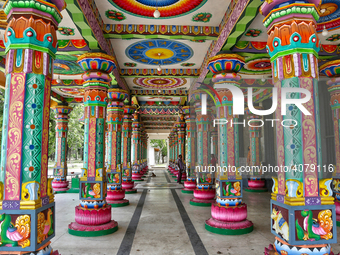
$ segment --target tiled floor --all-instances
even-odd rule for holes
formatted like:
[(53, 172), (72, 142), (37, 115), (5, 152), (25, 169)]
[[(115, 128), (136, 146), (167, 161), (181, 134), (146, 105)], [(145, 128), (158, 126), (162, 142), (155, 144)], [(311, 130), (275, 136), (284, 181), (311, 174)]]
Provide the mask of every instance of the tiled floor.
[[(151, 178), (151, 183), (155, 181), (160, 188), (151, 188), (147, 190), (143, 207), (133, 239), (125, 238), (123, 242), (132, 243), (130, 254), (143, 255), (181, 254), (186, 255), (196, 254), (189, 236), (194, 233), (187, 231), (186, 225), (193, 225), (197, 238), (191, 238), (196, 242), (201, 243), (205, 249), (195, 251), (197, 255), (210, 254), (241, 255), (258, 255), (263, 254), (264, 248), (274, 241), (274, 237), (270, 232), (270, 193), (250, 193), (244, 192), (244, 201), (248, 206), (248, 219), (254, 223), (254, 231), (246, 235), (238, 236), (224, 236), (211, 233), (205, 230), (204, 223), (210, 216), (210, 208), (191, 206), (189, 202), (193, 195), (181, 193), (181, 189), (174, 189), (190, 219), (182, 221), (183, 210), (179, 210), (171, 190), (163, 187), (167, 182), (164, 170), (155, 170), (156, 177)], [(52, 247), (59, 250), (62, 255), (106, 255), (117, 254), (143, 191), (141, 188), (137, 194), (127, 194), (126, 198), (131, 202), (129, 206), (112, 209), (112, 218), (118, 222), (119, 228), (117, 232), (106, 236), (89, 238), (72, 236), (67, 231), (68, 224), (74, 220), (74, 207), (79, 204), (78, 194), (56, 194), (56, 235), (52, 242)], [(340, 244), (332, 244), (333, 252), (340, 252)], [(119, 252), (119, 255), (128, 253)], [(170, 177), (171, 182), (175, 180)], [(338, 228), (338, 236), (340, 233)]]

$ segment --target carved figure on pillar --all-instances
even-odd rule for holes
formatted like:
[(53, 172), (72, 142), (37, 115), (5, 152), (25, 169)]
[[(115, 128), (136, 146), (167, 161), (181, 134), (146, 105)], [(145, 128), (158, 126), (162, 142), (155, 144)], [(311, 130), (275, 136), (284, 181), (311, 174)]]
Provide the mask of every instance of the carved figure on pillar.
[(107, 175), (108, 184), (107, 185), (107, 197), (106, 199), (107, 203), (114, 207), (120, 207), (128, 205), (129, 201), (125, 199), (125, 191), (122, 187), (122, 177), (123, 173), (121, 161), (122, 135), (122, 129), (124, 113), (124, 101), (128, 96), (128, 92), (117, 87), (113, 88), (111, 87), (108, 91), (108, 96), (110, 100), (107, 111), (108, 139), (108, 167), (106, 171)]
[(226, 235), (237, 235), (249, 233), (253, 230), (253, 223), (247, 219), (247, 206), (242, 200), (242, 178), (238, 170), (239, 165), (238, 136), (238, 125), (232, 124), (238, 122), (238, 116), (233, 114), (233, 95), (230, 89), (234, 86), (239, 87), (239, 83), (240, 77), (237, 73), (245, 63), (244, 58), (236, 54), (219, 54), (209, 60), (208, 66), (214, 75), (213, 77), (214, 87), (217, 93), (216, 97), (217, 105), (217, 117), (221, 120), (225, 120), (225, 123), (218, 125), (219, 148), (218, 153), (218, 162), (216, 182), (216, 203), (212, 204), (211, 211), (212, 218), (206, 221), (206, 229), (211, 232)]
[(75, 208), (75, 222), (69, 223), (69, 233), (73, 235), (84, 236), (93, 236), (106, 235), (115, 232), (118, 228), (117, 222), (111, 219), (111, 206), (106, 203), (107, 187), (107, 178), (105, 164), (105, 134), (106, 110), (108, 102), (108, 90), (111, 79), (109, 75), (116, 67), (114, 58), (108, 55), (101, 53), (87, 53), (82, 55), (78, 59), (78, 63), (85, 72), (83, 76), (85, 92), (84, 97), (85, 117), (84, 161), (80, 181), (80, 205)]
[[(319, 18), (318, 1), (310, 0), (302, 2), (295, 2), (274, 0), (264, 2), (261, 8), (261, 13), (265, 16), (264, 23), (268, 34), (267, 49), (271, 59), (272, 65), (274, 86), (280, 96), (282, 91), (288, 90), (285, 96), (290, 99), (303, 97), (302, 93), (296, 91), (296, 89), (304, 89), (310, 92), (311, 98), (304, 105), (310, 116), (304, 113), (294, 105), (288, 105), (284, 110), (287, 115), (281, 115), (281, 98), (278, 96), (278, 105), (275, 118), (281, 122), (285, 120), (285, 128), (281, 125), (276, 125), (277, 152), (278, 166), (283, 166), (274, 180), (272, 191), (271, 210), (271, 230), (275, 237), (274, 245), (265, 249), (265, 254), (269, 254), (270, 250), (274, 249), (277, 254), (331, 254), (331, 243), (336, 243), (335, 212), (334, 200), (330, 186), (331, 179), (321, 179), (321, 172), (317, 169), (304, 167), (308, 165), (317, 167), (322, 166), (321, 143), (318, 94), (318, 53), (320, 49), (320, 42), (316, 29), (316, 23)], [(327, 217), (327, 228), (323, 223)], [(314, 226), (320, 227), (316, 232)]]
[(54, 107), (53, 109), (56, 113), (56, 146), (55, 161), (55, 165), (53, 171), (54, 179), (52, 183), (53, 190), (57, 193), (65, 193), (69, 188), (69, 183), (66, 178), (67, 178), (67, 144), (68, 124), (69, 114), (73, 109), (67, 105), (59, 105)]

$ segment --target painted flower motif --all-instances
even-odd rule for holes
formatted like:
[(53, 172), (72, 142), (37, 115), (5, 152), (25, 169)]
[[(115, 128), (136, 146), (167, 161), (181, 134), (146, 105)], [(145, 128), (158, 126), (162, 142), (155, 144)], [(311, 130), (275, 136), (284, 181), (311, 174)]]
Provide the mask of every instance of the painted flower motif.
[(58, 30), (60, 34), (67, 36), (71, 36), (75, 34), (74, 29), (66, 27), (59, 27)]
[(203, 43), (207, 40), (201, 39), (203, 40), (197, 40), (193, 39), (189, 41), (200, 43)]
[(332, 35), (325, 40), (330, 41), (332, 41), (330, 42), (336, 41), (340, 39), (340, 34), (335, 34), (333, 35)]
[(33, 119), (31, 119), (31, 121), (26, 125), (26, 129), (31, 133), (32, 136), (37, 127), (34, 123)]
[(123, 13), (118, 11), (112, 10), (107, 10), (105, 14), (107, 18), (111, 19), (115, 21), (121, 21), (126, 19), (126, 18)]
[(194, 17), (193, 15), (192, 21), (199, 22), (205, 22), (203, 23), (209, 22), (212, 16), (212, 14), (210, 13), (200, 13), (196, 14)]
[(124, 63), (124, 66), (129, 67), (135, 67), (138, 65), (136, 63), (128, 62)]
[(261, 30), (255, 29), (249, 29), (245, 34), (245, 36), (254, 37), (258, 37), (262, 32)]
[(195, 65), (195, 63), (182, 63), (181, 66), (186, 67), (190, 67)]

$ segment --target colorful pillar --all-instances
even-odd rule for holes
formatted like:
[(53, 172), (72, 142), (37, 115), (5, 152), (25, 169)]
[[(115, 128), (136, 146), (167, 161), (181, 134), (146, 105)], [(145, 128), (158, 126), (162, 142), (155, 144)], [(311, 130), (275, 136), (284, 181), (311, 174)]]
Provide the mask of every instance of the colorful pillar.
[[(261, 127), (264, 123), (261, 116), (256, 115), (251, 113), (248, 107), (245, 111), (248, 116), (248, 124), (250, 143), (250, 160), (249, 164), (250, 174), (248, 182), (248, 188), (245, 188), (245, 191), (252, 192), (266, 192), (269, 190), (265, 186), (265, 181), (262, 177), (261, 153)], [(262, 110), (262, 107), (258, 107), (254, 107), (258, 110)]]
[(194, 198), (190, 199), (190, 204), (196, 206), (211, 206), (211, 204), (215, 202), (214, 174), (213, 169), (210, 168), (211, 141), (210, 124), (211, 126), (211, 108), (207, 106), (207, 114), (202, 114), (202, 105), (201, 105), (203, 94), (201, 90), (192, 92), (196, 100), (195, 109), (196, 114), (197, 132), (197, 159), (198, 167), (197, 165), (196, 188), (194, 191)]
[(122, 186), (125, 191), (126, 194), (136, 193), (137, 191), (134, 187), (134, 183), (132, 180), (131, 156), (131, 148), (132, 126), (132, 121), (133, 115), (131, 115), (135, 112), (136, 108), (137, 107), (126, 105), (124, 107), (124, 115), (122, 131), (122, 154), (121, 152), (123, 168)]
[(124, 113), (124, 105), (123, 101), (128, 97), (128, 92), (119, 88), (117, 87), (109, 89), (108, 94), (109, 99), (110, 99), (107, 111), (108, 140), (108, 162), (106, 171), (107, 175), (107, 196), (106, 201), (113, 207), (120, 207), (128, 205), (129, 201), (125, 199), (125, 191), (122, 187), (122, 167), (121, 163), (122, 133), (122, 129)]
[(217, 131), (213, 131), (211, 132), (212, 142), (212, 155), (213, 153), (216, 158), (217, 160), (218, 148), (218, 133)]
[(320, 67), (320, 71), (324, 74), (331, 78), (327, 83), (327, 85), (331, 86), (327, 89), (330, 93), (331, 97), (330, 107), (331, 106), (333, 116), (334, 134), (335, 143), (336, 161), (336, 165), (335, 170), (333, 173), (333, 190), (335, 194), (336, 216), (337, 226), (340, 226), (340, 137), (339, 133), (340, 127), (340, 78), (336, 76), (338, 76), (338, 70), (340, 66), (340, 60), (336, 60), (328, 62)]
[(173, 178), (177, 178), (176, 177), (178, 173), (178, 168), (177, 164), (178, 156), (178, 134), (177, 129), (174, 124), (173, 128), (172, 126), (173, 140), (173, 170), (170, 172), (173, 174), (171, 174)]
[(218, 153), (218, 163), (216, 183), (216, 203), (212, 204), (211, 211), (212, 218), (206, 221), (206, 229), (211, 232), (226, 235), (237, 235), (249, 233), (253, 230), (253, 223), (247, 219), (247, 205), (242, 202), (242, 178), (239, 174), (238, 169), (239, 164), (238, 137), (238, 123), (238, 116), (233, 114), (233, 95), (231, 91), (228, 87), (240, 87), (239, 81), (240, 77), (237, 73), (245, 63), (244, 58), (236, 54), (219, 54), (209, 60), (208, 66), (210, 70), (214, 75), (213, 77), (214, 87), (217, 92), (216, 98), (217, 102), (217, 116), (221, 124), (218, 125), (219, 148)]
[[(320, 43), (316, 30), (316, 23), (319, 18), (318, 2), (313, 0), (301, 2), (281, 1), (275, 0), (266, 2), (261, 7), (261, 12), (265, 16), (264, 23), (268, 34), (267, 49), (271, 58), (274, 87), (278, 92), (278, 105), (275, 119), (279, 120), (276, 125), (277, 151), (278, 166), (284, 166), (279, 169), (277, 178), (273, 178), (274, 182), (271, 204), (271, 225), (272, 233), (276, 236), (274, 245), (265, 250), (266, 255), (273, 248), (280, 254), (331, 254), (331, 248), (330, 243), (336, 243), (335, 212), (334, 198), (332, 196), (331, 183), (332, 179), (318, 179), (324, 170), (322, 162), (318, 94), (318, 52), (320, 48)], [(303, 105), (310, 115), (305, 114), (295, 105), (289, 104), (281, 109), (281, 93), (285, 97), (291, 99), (299, 99), (305, 92), (298, 92), (296, 88), (311, 93), (311, 99)], [(282, 114), (281, 110), (285, 111), (286, 115)]]
[(118, 223), (111, 219), (111, 206), (106, 203), (107, 185), (106, 169), (104, 164), (105, 158), (105, 132), (106, 112), (108, 97), (108, 90), (111, 79), (109, 75), (115, 68), (114, 58), (108, 55), (101, 53), (87, 53), (82, 55), (78, 59), (78, 63), (85, 72), (83, 75), (85, 93), (84, 95), (85, 119), (84, 162), (80, 182), (80, 205), (75, 207), (75, 222), (69, 223), (69, 233), (73, 235), (82, 236), (97, 236), (109, 234), (115, 232), (118, 228)]
[(69, 184), (67, 180), (67, 144), (68, 124), (69, 114), (73, 109), (67, 105), (59, 105), (54, 107), (53, 109), (56, 113), (56, 140), (55, 165), (53, 170), (54, 178), (52, 185), (53, 190), (57, 193), (65, 193), (68, 189)]
[(132, 173), (132, 177), (133, 181), (143, 181), (142, 176), (142, 174), (140, 170), (139, 155), (139, 147), (141, 131), (140, 132), (141, 124), (139, 121), (139, 115), (136, 111), (133, 115), (132, 130), (133, 128), (132, 135), (132, 158), (133, 164)]
[(170, 174), (172, 170), (173, 172), (173, 135), (171, 130), (168, 138), (169, 146), (169, 162), (168, 171)]
[[(185, 146), (186, 140), (185, 142), (186, 134), (186, 129), (185, 125), (184, 114), (181, 114), (178, 119), (178, 120), (175, 125), (177, 129), (178, 139), (178, 155), (182, 155), (182, 159), (184, 164), (185, 164), (185, 158), (186, 160), (185, 154), (186, 156)], [(185, 171), (182, 175), (182, 180), (184, 180), (186, 179), (186, 175)], [(178, 179), (178, 173), (180, 172), (177, 172), (176, 176)]]
[(196, 162), (196, 122), (195, 111), (193, 107), (187, 106), (183, 106), (183, 110), (185, 114), (185, 118), (187, 138), (187, 154), (186, 175), (187, 177), (185, 182), (184, 180), (184, 189), (182, 189), (182, 193), (187, 193), (192, 194), (196, 188), (196, 174), (195, 170)]
[[(4, 38), (6, 50), (6, 80), (5, 101), (3, 117), (2, 147), (1, 156), (0, 183), (0, 230), (1, 234), (0, 251), (4, 254), (21, 254), (25, 253), (36, 254), (43, 248), (48, 255), (53, 252), (49, 242), (55, 236), (55, 206), (52, 185), (52, 178), (48, 180), (48, 149), (51, 83), (53, 78), (53, 62), (58, 45), (56, 31), (62, 18), (61, 11), (66, 7), (64, 1), (60, 0), (28, 2), (22, 5), (20, 1), (11, 1), (5, 3), (4, 10), (7, 15), (8, 24)], [(44, 227), (40, 228), (41, 223)]]

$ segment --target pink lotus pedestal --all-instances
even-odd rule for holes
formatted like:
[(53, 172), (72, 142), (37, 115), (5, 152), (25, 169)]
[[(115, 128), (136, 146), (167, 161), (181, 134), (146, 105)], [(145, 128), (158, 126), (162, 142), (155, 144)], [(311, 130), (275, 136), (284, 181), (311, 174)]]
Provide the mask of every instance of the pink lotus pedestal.
[(134, 182), (132, 181), (122, 181), (122, 189), (125, 190), (125, 194), (129, 194), (136, 193), (137, 191), (137, 189), (134, 189)]
[(144, 181), (141, 177), (143, 176), (139, 173), (132, 173), (132, 180), (135, 181)]
[(108, 190), (107, 193), (106, 202), (113, 207), (121, 207), (129, 205), (129, 200), (125, 199), (125, 190), (123, 189), (119, 189), (121, 190)]
[[(186, 177), (186, 173), (182, 173), (182, 174), (181, 180), (183, 180), (181, 181), (186, 180), (187, 176)], [(178, 173), (177, 171), (176, 176), (176, 182), (178, 179), (179, 171)]]
[(336, 200), (335, 199), (336, 213), (336, 223), (339, 228), (340, 226), (340, 203)]
[(212, 203), (215, 203), (215, 189), (195, 189), (194, 192), (194, 199), (193, 197), (190, 201), (190, 204), (196, 206), (211, 206)]
[(196, 181), (184, 181), (184, 187), (186, 188), (182, 189), (182, 193), (185, 193), (192, 194), (196, 188)]
[(69, 233), (73, 235), (89, 237), (106, 235), (115, 232), (118, 228), (118, 223), (111, 219), (111, 205), (106, 205), (105, 207), (98, 209), (89, 209), (78, 206), (75, 209), (75, 222), (70, 223), (68, 227)]
[(52, 183), (52, 187), (55, 193), (66, 193), (69, 189), (68, 185), (69, 187), (69, 182), (67, 181), (55, 181), (55, 179)]
[(265, 180), (261, 179), (254, 180), (250, 179), (248, 181), (248, 188), (245, 188), (245, 191), (252, 192), (267, 192), (268, 190), (265, 186)]
[(224, 207), (214, 203), (211, 207), (211, 212), (212, 218), (206, 221), (205, 227), (208, 231), (219, 234), (228, 235), (240, 235), (244, 234), (249, 233), (253, 230), (253, 223), (247, 219), (247, 205), (243, 203), (237, 206)]

